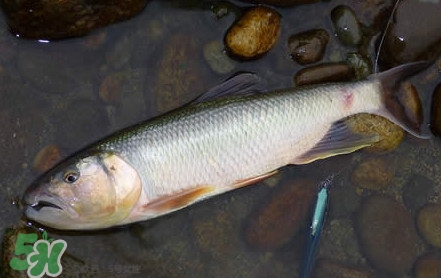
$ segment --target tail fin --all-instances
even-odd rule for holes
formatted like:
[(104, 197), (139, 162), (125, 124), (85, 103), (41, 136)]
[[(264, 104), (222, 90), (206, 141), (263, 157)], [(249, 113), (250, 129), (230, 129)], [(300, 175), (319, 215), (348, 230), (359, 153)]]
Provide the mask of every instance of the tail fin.
[(426, 68), (430, 64), (427, 62), (414, 62), (412, 63), (404, 64), (373, 76), (376, 79), (380, 81), (383, 91), (383, 96), (385, 105), (382, 111), (379, 111), (379, 114), (389, 119), (393, 122), (401, 127), (408, 132), (417, 137), (427, 139), (431, 137), (431, 136), (428, 130), (423, 130), (424, 119), (423, 115), (422, 106), (418, 94), (413, 90), (406, 90), (406, 84), (401, 82), (406, 78)]

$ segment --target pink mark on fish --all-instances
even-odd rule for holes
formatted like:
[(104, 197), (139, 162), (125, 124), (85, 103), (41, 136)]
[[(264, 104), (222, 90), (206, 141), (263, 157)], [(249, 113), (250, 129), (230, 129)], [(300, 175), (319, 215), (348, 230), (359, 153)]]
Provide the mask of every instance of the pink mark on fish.
[(351, 108), (353, 101), (354, 97), (353, 92), (347, 89), (343, 89), (342, 94), (343, 105), (345, 110), (349, 110)]

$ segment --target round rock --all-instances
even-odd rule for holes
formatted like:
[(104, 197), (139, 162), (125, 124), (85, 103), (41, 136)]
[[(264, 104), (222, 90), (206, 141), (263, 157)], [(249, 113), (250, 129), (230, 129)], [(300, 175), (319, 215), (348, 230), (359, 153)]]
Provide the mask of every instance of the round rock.
[(417, 218), (417, 223), (419, 231), (428, 243), (436, 247), (441, 248), (441, 204), (428, 204), (419, 211)]
[(252, 59), (260, 57), (269, 51), (276, 43), (280, 33), (280, 23), (281, 19), (279, 14), (271, 8), (261, 6), (257, 6), (246, 12), (229, 30), (226, 35), (225, 40), (226, 46), (230, 53), (234, 56), (245, 59)]
[(358, 218), (357, 228), (360, 240), (367, 256), (369, 260), (374, 266), (387, 272), (401, 277), (410, 270), (417, 254), (418, 237), (410, 213), (399, 203), (389, 197), (381, 195), (369, 197), (364, 203)]
[(291, 36), (288, 41), (288, 46), (292, 59), (302, 65), (314, 63), (322, 59), (329, 39), (329, 34), (325, 30), (321, 29), (312, 30), (296, 34)]

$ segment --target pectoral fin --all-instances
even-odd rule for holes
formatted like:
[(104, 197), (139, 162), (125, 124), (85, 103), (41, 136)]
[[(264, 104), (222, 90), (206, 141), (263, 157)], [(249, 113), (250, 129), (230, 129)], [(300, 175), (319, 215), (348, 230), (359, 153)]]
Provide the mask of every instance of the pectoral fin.
[(351, 132), (345, 123), (340, 121), (332, 125), (328, 132), (316, 146), (301, 156), (295, 159), (294, 164), (305, 164), (321, 159), (337, 155), (350, 153), (379, 141), (379, 135), (362, 135)]
[(183, 191), (178, 193), (171, 196), (164, 196), (150, 203), (143, 208), (146, 210), (151, 211), (155, 211), (161, 214), (176, 210), (185, 207), (194, 202), (206, 196), (211, 192), (215, 190), (215, 186), (202, 186)]

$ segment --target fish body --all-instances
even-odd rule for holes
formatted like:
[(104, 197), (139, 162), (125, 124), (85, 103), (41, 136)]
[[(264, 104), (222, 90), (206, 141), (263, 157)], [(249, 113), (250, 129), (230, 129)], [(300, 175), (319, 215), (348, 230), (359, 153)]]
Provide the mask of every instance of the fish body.
[[(25, 193), (26, 213), (27, 217), (48, 226), (60, 229), (97, 229), (149, 219), (180, 209), (200, 200), (252, 183), (269, 176), (281, 167), (290, 164), (302, 164), (334, 155), (348, 153), (369, 145), (378, 140), (377, 136), (363, 137), (353, 136), (341, 120), (351, 115), (361, 113), (372, 113), (387, 117), (416, 136), (422, 137), (418, 123), (409, 118), (401, 106), (388, 99), (386, 92), (390, 89), (382, 77), (374, 77), (368, 80), (352, 83), (323, 85), (242, 96), (235, 96), (193, 104), (142, 124), (129, 128), (98, 142), (63, 162), (36, 181)], [(396, 69), (386, 74), (387, 79), (401, 77), (406, 69)]]

